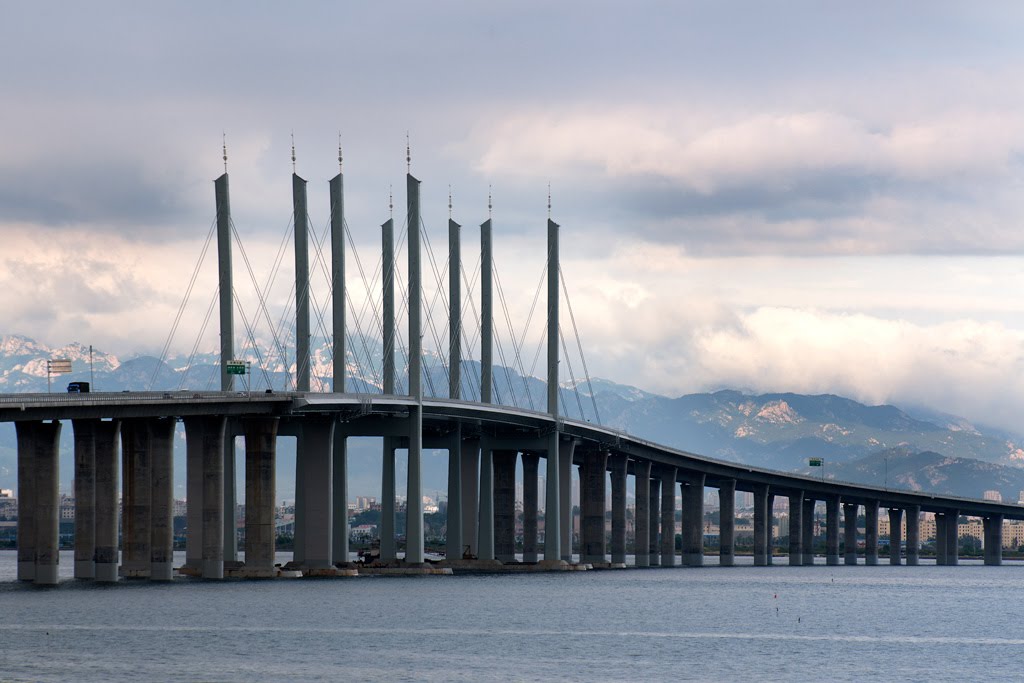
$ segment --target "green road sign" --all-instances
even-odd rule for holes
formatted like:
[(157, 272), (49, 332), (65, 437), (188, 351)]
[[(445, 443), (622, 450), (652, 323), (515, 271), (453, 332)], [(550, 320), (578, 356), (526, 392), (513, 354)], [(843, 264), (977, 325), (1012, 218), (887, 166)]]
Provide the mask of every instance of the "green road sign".
[(823, 458), (809, 458), (808, 464), (812, 467), (823, 467)]
[(246, 363), (243, 361), (228, 361), (226, 364), (226, 372), (230, 375), (242, 375), (246, 374)]

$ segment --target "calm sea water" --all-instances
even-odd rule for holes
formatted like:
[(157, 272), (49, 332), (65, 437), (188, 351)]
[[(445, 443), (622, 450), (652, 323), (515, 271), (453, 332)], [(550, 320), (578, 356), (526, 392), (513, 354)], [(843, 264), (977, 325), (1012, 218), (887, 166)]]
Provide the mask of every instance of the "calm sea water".
[[(970, 563), (955, 567), (754, 567), (614, 571), (527, 575), (202, 582), (183, 578), (162, 586), (138, 580), (107, 587), (69, 579), (50, 589), (15, 582), (15, 553), (0, 554), (0, 681), (292, 681), (343, 680), (466, 681), (546, 680), (847, 681), (880, 680), (930, 681), (1007, 680), (1024, 677), (1024, 566), (1011, 564), (994, 569)], [(62, 573), (70, 575), (72, 556), (61, 556)]]

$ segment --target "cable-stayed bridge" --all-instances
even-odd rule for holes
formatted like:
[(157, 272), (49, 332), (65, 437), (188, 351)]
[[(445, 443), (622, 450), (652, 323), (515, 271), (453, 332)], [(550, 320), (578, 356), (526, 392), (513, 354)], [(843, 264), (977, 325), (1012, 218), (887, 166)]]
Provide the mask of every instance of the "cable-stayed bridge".
[[(330, 182), (330, 221), (321, 238), (310, 228), (305, 180), (293, 172), (294, 345), (288, 344), (288, 309), (276, 321), (266, 300), (274, 275), (261, 288), (232, 221), (227, 170), (215, 182), (216, 215), (203, 253), (217, 242), (218, 289), (207, 311), (219, 310), (219, 390), (189, 382), (186, 371), (179, 391), (0, 395), (0, 421), (15, 421), (18, 441), (18, 579), (49, 585), (58, 580), (58, 443), (63, 421), (74, 429), (75, 495), (75, 577), (110, 582), (124, 576), (170, 581), (173, 575), (173, 432), (180, 419), (186, 434), (187, 544), (185, 565), (177, 570), (206, 578), (275, 576), (275, 477), (277, 436), (297, 437), (294, 569), (310, 576), (349, 571), (347, 438), (365, 436), (382, 438), (381, 566), (414, 572), (424, 567), (422, 450), (448, 450), (447, 568), (478, 570), (622, 567), (631, 555), (636, 567), (703, 565), (705, 488), (718, 489), (720, 502), (720, 565), (734, 564), (736, 491), (754, 494), (754, 565), (770, 565), (773, 498), (788, 497), (789, 564), (813, 564), (814, 507), (826, 503), (826, 564), (858, 563), (858, 513), (865, 517), (863, 562), (879, 563), (879, 510), (888, 510), (892, 564), (919, 564), (922, 512), (934, 513), (937, 563), (957, 564), (958, 517), (967, 514), (985, 520), (985, 564), (1000, 564), (1003, 519), (1024, 519), (1024, 507), (828, 481), (730, 463), (670, 448), (602, 426), (592, 391), (579, 391), (590, 379), (559, 262), (559, 225), (547, 217), (546, 264), (527, 321), (516, 331), (494, 265), (491, 217), (480, 226), (480, 262), (469, 274), (463, 266), (461, 226), (449, 218), (446, 266), (439, 266), (420, 216), (420, 181), (407, 172), (405, 229), (397, 237), (393, 217), (381, 225), (381, 254), (376, 272), (368, 278), (345, 221), (344, 180), (340, 171)], [(237, 548), (234, 439), (241, 436), (245, 444), (245, 561)], [(407, 452), (405, 553), (396, 533), (396, 451)], [(242, 311), (232, 272), (236, 249), (259, 296), (256, 311)], [(579, 558), (572, 553), (571, 482), (579, 469), (581, 514)], [(311, 342), (317, 332), (330, 342), (330, 378), (315, 373)], [(516, 558), (516, 468), (523, 471), (523, 561)], [(536, 313), (544, 319), (542, 341), (530, 362), (526, 336)], [(352, 266), (367, 293), (379, 281), (379, 299), (369, 295), (357, 306), (349, 294)], [(329, 297), (317, 302), (311, 282), (311, 260), (329, 282)], [(635, 498), (633, 543), (627, 548), (626, 501), (631, 481)], [(523, 385), (508, 378), (498, 392), (494, 368), (515, 367)], [(270, 331), (270, 345), (261, 347), (256, 330), (261, 319)], [(546, 382), (529, 383), (543, 352)], [(395, 259), (403, 243), (407, 264), (403, 283)], [(433, 297), (424, 296), (425, 270), (437, 281)], [(235, 322), (241, 319), (245, 341), (236, 356)], [(376, 336), (382, 345), (378, 359), (366, 342)], [(180, 310), (163, 351), (167, 353), (182, 314)], [(348, 387), (350, 361), (361, 380)], [(234, 372), (252, 370), (244, 387)], [(497, 342), (497, 331), (504, 326), (507, 349)], [(579, 365), (574, 371), (569, 352), (575, 347)], [(182, 306), (196, 282), (200, 258)], [(610, 489), (611, 534), (606, 528)], [(479, 308), (468, 292), (479, 290)], [(572, 324), (563, 329), (564, 309)], [(435, 342), (429, 354), (423, 339)]]

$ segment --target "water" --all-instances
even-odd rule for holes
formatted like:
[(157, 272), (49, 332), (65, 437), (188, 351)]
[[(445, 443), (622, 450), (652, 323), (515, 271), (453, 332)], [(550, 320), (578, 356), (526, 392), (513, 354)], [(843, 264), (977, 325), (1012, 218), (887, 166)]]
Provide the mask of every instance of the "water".
[[(185, 579), (162, 585), (139, 580), (108, 587), (70, 579), (51, 589), (15, 582), (15, 553), (0, 551), (0, 681), (270, 681), (363, 680), (453, 681), (561, 680), (832, 681), (892, 680), (951, 681), (1020, 678), (1024, 623), (1020, 617), (1022, 566), (985, 567), (970, 562), (957, 567), (749, 567), (450, 577), (369, 577), (344, 579), (207, 582)], [(71, 572), (71, 554), (61, 553), (62, 575)]]

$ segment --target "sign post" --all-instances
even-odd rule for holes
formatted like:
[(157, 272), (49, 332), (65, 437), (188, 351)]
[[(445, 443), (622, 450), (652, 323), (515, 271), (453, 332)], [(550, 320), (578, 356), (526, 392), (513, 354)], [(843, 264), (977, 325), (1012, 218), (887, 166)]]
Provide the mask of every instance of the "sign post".
[(46, 363), (47, 367), (47, 377), (48, 393), (51, 393), (51, 376), (54, 375), (64, 374), (72, 372), (72, 361), (68, 359), (47, 359)]
[(808, 465), (811, 467), (820, 467), (821, 469), (822, 479), (823, 483), (825, 481), (824, 458), (822, 457), (810, 457), (808, 460)]

